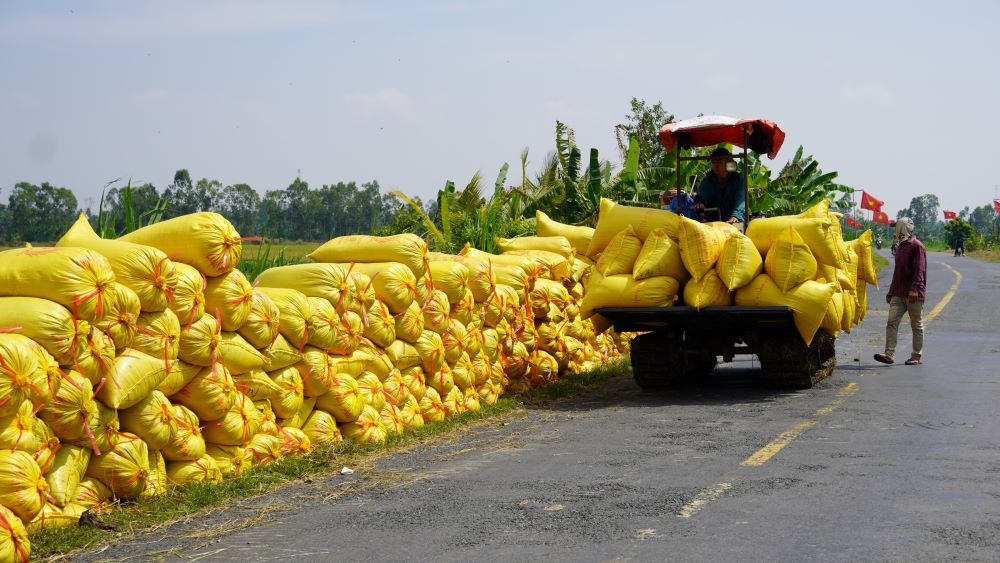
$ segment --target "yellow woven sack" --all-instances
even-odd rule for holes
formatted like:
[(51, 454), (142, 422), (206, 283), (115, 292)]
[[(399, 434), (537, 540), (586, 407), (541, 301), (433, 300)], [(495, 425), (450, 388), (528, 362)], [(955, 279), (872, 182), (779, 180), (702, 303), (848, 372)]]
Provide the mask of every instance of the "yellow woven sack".
[(322, 410), (314, 410), (303, 425), (301, 431), (314, 444), (318, 446), (326, 446), (343, 441), (343, 438), (335, 420), (332, 415)]
[(460, 322), (454, 319), (449, 319), (448, 324), (448, 328), (440, 333), (445, 351), (445, 360), (451, 364), (459, 359), (464, 350), (463, 341), (467, 338), (468, 332), (465, 326)]
[(637, 281), (630, 275), (626, 274), (604, 277), (598, 272), (594, 272), (589, 281), (583, 302), (580, 308), (580, 317), (586, 318), (592, 315), (595, 309), (603, 307), (625, 307), (670, 306), (678, 299), (679, 285), (676, 279), (666, 276), (659, 276)]
[(859, 259), (858, 266), (858, 278), (877, 287), (878, 282), (873, 259), (872, 242), (872, 231), (869, 229), (862, 233), (858, 238), (853, 241), (853, 248)]
[(308, 340), (308, 323), (311, 313), (308, 301), (304, 294), (295, 289), (257, 287), (258, 290), (268, 296), (279, 309), (279, 316), (280, 332), (292, 346), (299, 350), (305, 346)]
[(211, 277), (220, 276), (234, 269), (240, 260), (242, 252), (242, 244), (240, 236), (231, 223), (219, 214), (211, 212), (198, 212), (162, 221), (139, 229), (123, 236), (119, 240), (151, 246), (162, 251), (173, 260), (191, 265), (207, 276)]
[(494, 268), (499, 265), (512, 266), (519, 268), (527, 275), (532, 276), (536, 274), (536, 270), (544, 269), (544, 262), (537, 257), (508, 254), (503, 254), (499, 255), (489, 253), (473, 248), (468, 242), (465, 247), (459, 253), (467, 259), (476, 260), (486, 260), (490, 262)]
[(226, 331), (236, 331), (246, 322), (251, 310), (251, 300), (254, 293), (254, 289), (240, 270), (234, 270), (222, 276), (214, 277), (208, 277), (205, 290), (206, 310), (209, 314), (216, 315), (222, 320), (222, 329)]
[(735, 300), (736, 304), (742, 306), (787, 306), (792, 309), (796, 327), (807, 346), (811, 343), (827, 311), (829, 302), (833, 297), (835, 286), (829, 283), (825, 284), (810, 280), (804, 282), (783, 293), (767, 274), (761, 274), (746, 286), (737, 290)]
[(424, 328), (428, 330), (441, 333), (447, 330), (450, 317), (450, 304), (446, 294), (442, 291), (436, 289), (432, 291), (428, 300), (423, 306)]
[(312, 297), (306, 297), (310, 312), (310, 315), (307, 320), (308, 336), (307, 340), (310, 345), (333, 352), (338, 346), (339, 333), (347, 329), (342, 325), (342, 320), (330, 302), (322, 298)]
[(496, 282), (492, 267), (492, 261), (481, 257), (467, 256), (449, 256), (449, 257), (459, 261), (463, 265), (468, 268), (470, 273), (468, 286), (473, 295), (474, 301), (481, 302), (485, 300), (491, 295)]
[(837, 270), (837, 278), (841, 285), (845, 290), (856, 289), (859, 278), (860, 266), (860, 260), (852, 245), (846, 248), (844, 267)]
[(688, 279), (690, 275), (685, 268), (680, 256), (680, 246), (668, 235), (666, 229), (658, 228), (651, 231), (644, 243), (635, 261), (632, 273), (636, 281), (657, 276), (667, 276), (672, 277), (682, 283)]
[(817, 275), (817, 263), (810, 250), (801, 237), (793, 228), (789, 227), (780, 233), (769, 250), (764, 261), (764, 269), (773, 282), (784, 292), (806, 280), (812, 280)]
[(509, 239), (500, 237), (495, 237), (495, 242), (499, 251), (503, 253), (520, 250), (536, 250), (552, 252), (568, 258), (573, 256), (574, 252), (574, 248), (566, 237), (558, 235), (552, 236), (526, 236)]
[(172, 435), (170, 444), (161, 450), (164, 459), (168, 461), (197, 460), (204, 456), (206, 451), (206, 445), (201, 433), (199, 417), (192, 411), (182, 405), (174, 404), (173, 410), (177, 428), (176, 432)]
[(36, 351), (37, 344), (25, 336), (18, 334), (10, 334), (0, 333), (0, 417), (11, 416), (19, 410), (23, 402), (33, 400), (47, 388), (47, 378), (46, 367), (39, 362), (40, 357)]
[(273, 397), (277, 397), (283, 390), (262, 370), (258, 369), (246, 373), (232, 376), (234, 383), (239, 391), (247, 396), (253, 401), (258, 401), (269, 400)]
[(559, 281), (561, 281), (569, 277), (573, 272), (573, 266), (576, 260), (574, 256), (568, 257), (564, 256), (555, 252), (540, 250), (512, 250), (504, 253), (503, 256), (517, 256), (529, 258), (536, 260), (544, 267), (544, 271), (538, 276)]
[(174, 299), (168, 303), (168, 307), (176, 314), (182, 325), (187, 325), (200, 318), (205, 312), (205, 299), (204, 292), (207, 282), (207, 278), (193, 266), (178, 262), (174, 264), (177, 275), (177, 284), (173, 292)]
[[(311, 412), (313, 412), (317, 402), (315, 397), (308, 397), (303, 399), (302, 403), (299, 409), (288, 418), (279, 419), (278, 422), (281, 428), (290, 428), (288, 427), (300, 428), (305, 422)], [(280, 432), (276, 434), (280, 436)]]
[(447, 296), (450, 303), (455, 303), (462, 300), (469, 285), (469, 281), (471, 274), (470, 269), (460, 262), (442, 261), (431, 261), (428, 265), (434, 288), (443, 291)]
[(364, 406), (364, 400), (357, 380), (349, 375), (341, 373), (334, 373), (333, 378), (334, 382), (329, 392), (316, 398), (316, 408), (321, 409), (331, 414), (339, 423), (350, 422), (357, 419), (361, 413)]
[[(534, 278), (525, 273), (524, 269), (518, 266), (498, 263), (493, 263), (493, 271), (497, 284), (494, 290), (494, 294), (497, 290), (498, 286), (507, 286), (511, 288), (518, 294), (525, 294), (533, 286)], [(486, 302), (491, 302), (488, 296)]]
[(835, 291), (828, 305), (827, 310), (821, 322), (820, 327), (830, 335), (835, 337), (840, 332), (844, 309), (844, 293)]
[(418, 400), (422, 398), (426, 390), (426, 381), (422, 370), (419, 366), (415, 366), (399, 372), (402, 383), (406, 386), (409, 391), (410, 395)]
[(750, 222), (745, 234), (752, 240), (759, 251), (765, 257), (771, 246), (778, 236), (789, 227), (793, 227), (809, 247), (818, 263), (838, 267), (842, 267), (838, 252), (830, 233), (831, 225), (830, 219), (825, 217), (806, 218), (794, 216), (780, 216), (776, 217), (756, 219)]
[(602, 198), (600, 204), (599, 219), (592, 239), (585, 255), (595, 260), (615, 235), (631, 225), (639, 238), (644, 242), (654, 228), (664, 228), (669, 236), (676, 237), (677, 233), (679, 216), (669, 211), (657, 209), (619, 205), (610, 200)]
[(365, 406), (360, 414), (354, 421), (340, 424), (340, 429), (344, 438), (360, 444), (384, 443), (387, 438), (388, 433), (383, 423), (379, 412), (370, 407)]
[(351, 284), (349, 277), (350, 265), (331, 263), (311, 263), (309, 264), (299, 264), (270, 268), (258, 275), (255, 281), (258, 287), (285, 288), (298, 290), (307, 297), (320, 297), (326, 299), (336, 306), (345, 306), (344, 300), (351, 294)]
[(145, 489), (147, 477), (150, 469), (147, 445), (135, 435), (122, 433), (118, 442), (113, 448), (99, 456), (92, 456), (85, 475), (101, 480), (118, 497), (124, 499), (137, 498)]
[(267, 465), (283, 457), (282, 449), (283, 445), (283, 440), (277, 436), (258, 433), (244, 449), (250, 454), (253, 466), (262, 466)]
[(551, 280), (539, 279), (532, 290), (528, 295), (528, 302), (535, 318), (541, 320), (547, 319), (549, 315), (550, 309), (559, 310), (563, 309), (572, 301), (568, 292), (563, 284)]
[(26, 247), (0, 252), (0, 296), (18, 296), (42, 298), (61, 304), (73, 312), (74, 317), (94, 321), (103, 316), (103, 305), (115, 280), (113, 271), (107, 259), (92, 250), (80, 248)]
[(716, 264), (728, 235), (723, 231), (684, 217), (679, 218), (678, 237), (682, 262), (693, 278), (700, 279)]
[(213, 457), (206, 455), (197, 460), (187, 461), (173, 461), (166, 463), (166, 473), (169, 482), (176, 485), (184, 485), (193, 483), (208, 482), (215, 482), (221, 480), (222, 476), (222, 471), (217, 464)]
[(261, 291), (255, 289), (250, 300), (250, 311), (244, 323), (237, 332), (253, 346), (258, 349), (268, 347), (275, 339), (280, 332), (280, 311), (271, 299)]
[(303, 383), (303, 392), (306, 397), (317, 397), (330, 391), (334, 383), (333, 376), (334, 372), (331, 368), (327, 353), (322, 349), (311, 346), (307, 346), (302, 353), (302, 360), (295, 366)]
[(406, 265), (418, 279), (424, 275), (427, 256), (427, 243), (417, 235), (405, 233), (397, 235), (382, 237), (363, 235), (353, 235), (337, 237), (327, 242), (307, 256), (315, 262), (344, 263), (396, 262)]
[(419, 401), (420, 410), (425, 423), (441, 422), (447, 415), (444, 409), (443, 402), (438, 392), (433, 387), (428, 387), (424, 395)]
[(865, 320), (867, 309), (867, 283), (863, 280), (859, 280), (857, 290), (856, 288), (857, 300), (857, 308), (855, 314), (855, 324), (859, 324)]
[(75, 371), (70, 370), (65, 373), (65, 381), (60, 387), (56, 395), (45, 408), (37, 414), (56, 435), (65, 442), (75, 441), (86, 437), (90, 427), (89, 421), (97, 418), (98, 414), (96, 405), (92, 398), (93, 388), (89, 380), (81, 374)]
[(362, 264), (355, 264), (355, 271), (369, 276), (372, 280), (372, 286), (377, 296), (390, 310), (394, 314), (398, 314), (404, 311), (417, 297), (417, 279), (410, 268), (401, 263), (381, 262)]
[(140, 313), (140, 302), (135, 292), (121, 284), (115, 283), (111, 284), (103, 304), (103, 316), (92, 324), (110, 336), (116, 348), (121, 349), (129, 347), (138, 331), (138, 320)]
[(21, 450), (35, 455), (41, 444), (33, 430), (35, 418), (34, 413), (34, 406), (31, 401), (24, 401), (15, 413), (6, 417), (0, 417), (0, 449)]
[(364, 403), (378, 411), (381, 411), (385, 404), (386, 400), (383, 384), (376, 375), (370, 372), (365, 372), (356, 378), (360, 391)]
[(424, 426), (424, 420), (421, 413), (418, 399), (411, 395), (408, 397), (406, 402), (398, 408), (399, 416), (404, 427), (410, 430), (416, 431)]
[(132, 407), (119, 411), (118, 416), (121, 429), (137, 435), (145, 441), (150, 448), (159, 450), (169, 445), (172, 435), (176, 432), (177, 428), (172, 405), (165, 395), (159, 391), (154, 390)]
[(763, 259), (751, 240), (740, 232), (729, 237), (724, 244), (720, 255), (716, 263), (715, 270), (719, 277), (729, 290), (733, 291), (748, 284), (763, 271)]
[(28, 563), (30, 556), (31, 546), (28, 533), (20, 518), (4, 506), (0, 505), (0, 561), (15, 563)]
[(409, 389), (404, 382), (400, 370), (393, 370), (389, 376), (382, 381), (384, 395), (387, 402), (396, 406), (402, 405), (410, 395)]
[(131, 348), (160, 359), (164, 362), (165, 366), (171, 361), (176, 359), (179, 351), (180, 335), (180, 324), (174, 312), (168, 309), (163, 311), (153, 312), (145, 312), (140, 315), (138, 321), (138, 331), (132, 343)]
[(25, 336), (40, 344), (62, 365), (72, 365), (90, 332), (90, 324), (82, 320), (74, 321), (69, 310), (58, 304), (48, 300), (30, 297), (0, 297), (0, 326), (7, 332), (14, 332)]
[(238, 477), (245, 472), (250, 470), (252, 466), (252, 456), (245, 448), (237, 446), (227, 446), (212, 444), (207, 446), (206, 451), (206, 455), (212, 458), (223, 477)]
[(237, 391), (229, 371), (219, 363), (210, 368), (204, 368), (179, 392), (170, 398), (171, 402), (189, 408), (202, 422), (217, 420), (226, 415), (236, 397)]
[(77, 221), (55, 245), (59, 247), (75, 247), (93, 250), (107, 258), (113, 270), (117, 282), (133, 290), (138, 295), (143, 311), (161, 311), (167, 308), (168, 303), (178, 282), (174, 265), (163, 252), (153, 247), (117, 240), (104, 240), (91, 227), (85, 214), (81, 212)]
[(420, 363), (422, 368), (425, 373), (432, 373), (438, 371), (445, 362), (445, 351), (442, 339), (438, 333), (426, 329), (414, 345), (420, 358)]
[(168, 481), (166, 470), (166, 463), (160, 451), (149, 449), (149, 462), (150, 470), (146, 482), (146, 487), (141, 495), (142, 498), (162, 497), (167, 493)]
[(237, 392), (231, 408), (221, 420), (206, 425), (201, 432), (206, 443), (236, 446), (248, 443), (257, 431), (262, 419), (262, 415), (253, 404), (252, 400), (242, 393)]
[[(364, 337), (370, 340), (380, 347), (385, 347), (391, 344), (396, 338), (396, 326), (397, 318), (394, 318), (388, 308), (380, 301), (376, 301), (368, 311), (367, 317), (368, 323), (364, 330)], [(419, 313), (419, 306), (416, 311)]]
[(276, 416), (283, 419), (292, 417), (301, 409), (304, 399), (303, 382), (296, 367), (291, 366), (276, 371), (268, 372), (268, 376), (280, 391), (270, 399), (271, 408)]
[(728, 306), (733, 304), (733, 295), (719, 277), (715, 270), (709, 270), (704, 277), (698, 280), (692, 279), (685, 284), (683, 294), (685, 304), (698, 309), (715, 306)]
[(265, 358), (265, 362), (263, 367), (264, 371), (270, 372), (293, 365), (301, 360), (301, 354), (295, 347), (294, 349), (280, 333), (273, 343), (265, 349), (259, 350)]
[(535, 210), (536, 226), (539, 237), (565, 237), (577, 254), (583, 255), (587, 254), (592, 239), (595, 231), (593, 228), (584, 226), (575, 226), (561, 223), (551, 219), (550, 217), (540, 210)]
[(80, 481), (75, 497), (71, 503), (88, 508), (100, 506), (113, 498), (113, 493), (102, 483), (98, 480), (91, 477), (84, 476)]
[(126, 409), (136, 404), (158, 387), (167, 376), (169, 366), (165, 364), (163, 358), (156, 358), (134, 349), (126, 349), (116, 358), (109, 378), (97, 393), (97, 398), (108, 407), (112, 409)]
[(392, 366), (402, 370), (417, 365), (421, 365), (421, 358), (415, 346), (402, 340), (397, 340), (384, 350)]
[(5, 506), (23, 521), (31, 521), (42, 509), (48, 493), (48, 486), (37, 463), (29, 453), (22, 451), (0, 450), (0, 505)]
[(380, 418), (386, 430), (388, 435), (395, 435), (402, 434), (405, 429), (398, 407), (392, 404), (386, 404), (380, 412)]
[(595, 268), (605, 276), (627, 273), (631, 273), (636, 260), (642, 250), (643, 244), (636, 235), (631, 225), (627, 225), (625, 229), (618, 233), (610, 240), (598, 259)]
[(448, 416), (453, 416), (465, 412), (465, 396), (461, 389), (454, 387), (442, 398), (442, 402), (445, 411)]
[(207, 314), (190, 325), (182, 328), (180, 335), (178, 351), (178, 358), (190, 364), (205, 367), (211, 366), (218, 359), (217, 354), (221, 336), (220, 327), (216, 318)]
[(49, 497), (56, 506), (63, 507), (72, 502), (76, 495), (76, 491), (81, 479), (83, 478), (90, 460), (91, 453), (89, 449), (64, 444), (57, 453), (51, 468), (44, 476), (48, 486)]

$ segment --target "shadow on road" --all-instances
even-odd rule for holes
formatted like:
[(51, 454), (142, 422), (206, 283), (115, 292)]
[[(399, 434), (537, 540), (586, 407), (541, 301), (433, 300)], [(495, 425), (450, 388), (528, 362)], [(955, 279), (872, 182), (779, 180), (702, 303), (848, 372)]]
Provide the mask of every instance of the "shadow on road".
[[(643, 390), (629, 377), (616, 378), (576, 396), (539, 407), (551, 410), (586, 410), (616, 407), (632, 407), (641, 408), (665, 405), (734, 405), (772, 402), (784, 397), (801, 393), (798, 389), (772, 386), (765, 382), (760, 367), (751, 367), (751, 362), (735, 362), (734, 364), (716, 368), (712, 374), (697, 384), (658, 390)], [(829, 380), (818, 383), (817, 387), (829, 384)]]

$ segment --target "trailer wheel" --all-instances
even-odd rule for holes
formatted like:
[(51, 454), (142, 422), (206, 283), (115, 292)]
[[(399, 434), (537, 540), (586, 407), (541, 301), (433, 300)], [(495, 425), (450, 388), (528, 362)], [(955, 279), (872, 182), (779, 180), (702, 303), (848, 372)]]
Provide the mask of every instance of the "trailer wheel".
[(757, 335), (754, 339), (753, 348), (759, 359), (767, 381), (776, 385), (800, 388), (808, 388), (830, 375), (836, 365), (835, 339), (821, 329), (815, 336), (811, 345), (806, 346), (799, 333), (790, 331), (774, 332)]
[(637, 336), (631, 343), (631, 362), (634, 379), (639, 386), (646, 390), (660, 389), (697, 383), (713, 371), (716, 365), (716, 357), (708, 352), (699, 349), (687, 350), (681, 346), (676, 333), (671, 331), (658, 331)]

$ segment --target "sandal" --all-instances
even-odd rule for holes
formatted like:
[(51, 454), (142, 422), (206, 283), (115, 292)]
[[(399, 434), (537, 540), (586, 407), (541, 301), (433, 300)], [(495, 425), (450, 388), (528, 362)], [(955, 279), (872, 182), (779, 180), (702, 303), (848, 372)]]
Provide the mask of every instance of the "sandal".
[(922, 363), (920, 358), (911, 358), (905, 361), (905, 365), (918, 365)]
[(874, 359), (879, 362), (886, 364), (893, 364), (894, 360), (892, 356), (885, 354), (879, 353), (874, 354)]

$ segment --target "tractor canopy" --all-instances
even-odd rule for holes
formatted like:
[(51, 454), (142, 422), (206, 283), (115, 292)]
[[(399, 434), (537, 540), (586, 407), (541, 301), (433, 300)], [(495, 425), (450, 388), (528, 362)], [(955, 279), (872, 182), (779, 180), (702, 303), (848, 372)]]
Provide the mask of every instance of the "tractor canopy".
[(751, 150), (759, 154), (766, 154), (770, 159), (774, 159), (784, 141), (785, 134), (776, 123), (761, 119), (740, 119), (724, 116), (701, 116), (690, 119), (666, 123), (659, 131), (660, 140), (667, 151), (672, 151), (678, 146), (682, 148), (702, 147), (725, 143)]

